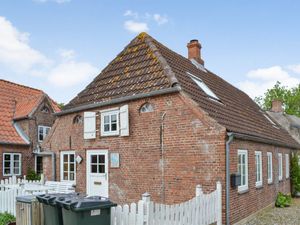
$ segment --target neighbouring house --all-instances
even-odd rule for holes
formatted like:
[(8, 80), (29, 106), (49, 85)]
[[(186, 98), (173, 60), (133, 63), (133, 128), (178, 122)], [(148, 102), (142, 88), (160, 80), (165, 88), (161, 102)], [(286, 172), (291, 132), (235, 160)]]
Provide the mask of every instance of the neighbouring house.
[(268, 111), (267, 112), (270, 117), (284, 128), (300, 145), (300, 118), (294, 115), (289, 115), (284, 112), (283, 102), (280, 100), (273, 100), (272, 103), (272, 108)]
[(39, 173), (43, 173), (42, 159), (39, 155), (39, 146), (48, 133), (55, 120), (55, 116), (52, 114), (60, 111), (60, 110), (57, 104), (46, 95), (43, 91), (21, 85), (0, 79), (0, 165), (1, 171), (0, 176), (0, 180), (9, 177), (13, 175), (18, 176), (26, 175), (27, 171), (29, 168)]
[(216, 181), (221, 181), (223, 188), (223, 215), (230, 224), (234, 223), (273, 203), (278, 192), (290, 193), (289, 166), (289, 154), (299, 148), (299, 144), (283, 129), (272, 122), (271, 118), (247, 95), (207, 69), (201, 57), (201, 44), (195, 39), (188, 43), (188, 57), (186, 58), (174, 52), (145, 33), (141, 33), (128, 44), (124, 49), (89, 85), (67, 104), (64, 110), (56, 114), (57, 118), (53, 127), (43, 144), (43, 151), (54, 152), (57, 160), (55, 165), (44, 163), (48, 179), (52, 178), (50, 168), (56, 171), (58, 180), (76, 183), (77, 190), (92, 195), (108, 196), (118, 203), (127, 203), (137, 201), (142, 193), (149, 192), (155, 201), (170, 204), (182, 202), (193, 197), (195, 185), (201, 184), (205, 193), (214, 190)]

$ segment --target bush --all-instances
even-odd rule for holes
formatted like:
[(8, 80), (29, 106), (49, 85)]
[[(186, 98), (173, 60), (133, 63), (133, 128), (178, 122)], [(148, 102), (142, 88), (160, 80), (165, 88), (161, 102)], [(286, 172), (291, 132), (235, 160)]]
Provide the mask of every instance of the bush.
[(16, 221), (15, 217), (10, 214), (6, 213), (0, 213), (0, 225), (7, 225), (9, 223), (14, 222)]
[(291, 202), (292, 200), (290, 195), (286, 195), (280, 192), (279, 192), (276, 199), (275, 206), (278, 207), (282, 208), (287, 207), (291, 205)]
[(28, 167), (26, 178), (28, 180), (36, 181), (34, 180), (40, 180), (40, 175), (37, 174), (33, 169), (29, 168)]
[(292, 192), (294, 196), (297, 192), (300, 192), (300, 173), (299, 158), (297, 154), (294, 154), (294, 155), (291, 160), (291, 178)]

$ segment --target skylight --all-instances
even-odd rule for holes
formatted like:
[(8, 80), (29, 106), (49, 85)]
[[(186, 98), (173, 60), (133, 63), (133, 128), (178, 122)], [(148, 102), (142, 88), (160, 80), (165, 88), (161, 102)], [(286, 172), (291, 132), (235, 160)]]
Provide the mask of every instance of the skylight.
[(278, 128), (277, 124), (266, 114), (264, 112), (263, 114), (268, 121), (274, 126), (272, 127)]
[(191, 59), (192, 64), (198, 68), (200, 70), (207, 73), (207, 72), (203, 65), (198, 62), (197, 60), (193, 59)]
[(220, 100), (210, 88), (199, 78), (188, 72), (188, 74), (195, 83), (210, 97), (217, 100)]

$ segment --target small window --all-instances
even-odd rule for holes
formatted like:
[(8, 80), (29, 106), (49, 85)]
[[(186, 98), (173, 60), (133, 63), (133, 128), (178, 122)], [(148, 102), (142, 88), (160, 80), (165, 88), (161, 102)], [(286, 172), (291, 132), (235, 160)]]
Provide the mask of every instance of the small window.
[(262, 186), (262, 153), (260, 151), (256, 151), (255, 154), (255, 158), (256, 174), (256, 187)]
[(278, 173), (279, 181), (281, 181), (283, 177), (282, 178), (283, 171), (283, 167), (282, 163), (283, 165), (282, 153), (278, 153)]
[(4, 153), (3, 156), (3, 175), (6, 176), (10, 176), (14, 175), (19, 176), (21, 175), (21, 154), (17, 153)]
[(78, 115), (76, 115), (73, 120), (73, 124), (81, 124), (83, 121), (82, 116)]
[(91, 169), (91, 173), (97, 174), (101, 173), (99, 174), (104, 174), (106, 173), (105, 168), (105, 155), (92, 155), (90, 156), (91, 158), (91, 165), (90, 163)]
[(48, 107), (47, 106), (43, 106), (43, 109), (42, 107), (41, 112), (45, 113), (49, 113), (50, 111)]
[(109, 111), (101, 112), (101, 135), (104, 136), (119, 135), (119, 110), (112, 110), (114, 111)]
[(61, 152), (61, 181), (69, 181), (74, 182), (76, 178), (76, 169), (75, 152), (73, 151), (63, 151), (65, 152)]
[(153, 105), (149, 103), (144, 103), (146, 104), (142, 105), (140, 109), (140, 113), (142, 113), (153, 112), (154, 110), (154, 109)]
[(289, 154), (285, 154), (285, 159), (286, 173), (286, 178), (288, 179), (290, 175), (290, 167), (289, 169), (290, 163), (289, 158)]
[(51, 127), (45, 126), (38, 126), (38, 141), (41, 142), (43, 141), (49, 132)]
[(272, 154), (271, 152), (267, 152), (267, 168), (268, 182), (270, 185), (273, 181), (273, 170), (272, 166), (273, 168), (272, 163)]
[(248, 190), (248, 154), (247, 150), (238, 150), (238, 172), (241, 176), (241, 185), (237, 187), (239, 192)]
[(210, 97), (214, 99), (219, 101), (220, 100), (210, 88), (198, 77), (197, 77), (190, 73), (188, 73), (188, 74), (193, 81)]

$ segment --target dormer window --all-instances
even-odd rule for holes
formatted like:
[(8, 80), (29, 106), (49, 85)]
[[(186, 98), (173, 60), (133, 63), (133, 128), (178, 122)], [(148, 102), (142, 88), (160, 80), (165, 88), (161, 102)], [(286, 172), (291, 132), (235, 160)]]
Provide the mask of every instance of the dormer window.
[(189, 73), (187, 73), (190, 77), (198, 86), (203, 91), (211, 98), (215, 100), (221, 101), (220, 100), (212, 90), (198, 77), (197, 77), (192, 74), (188, 72)]
[(49, 113), (50, 111), (48, 107), (47, 106), (43, 106), (43, 109), (42, 107), (41, 112), (45, 113)]
[(154, 106), (153, 105), (149, 103), (146, 103), (142, 105), (140, 109), (140, 113), (142, 113), (153, 112), (154, 110)]

